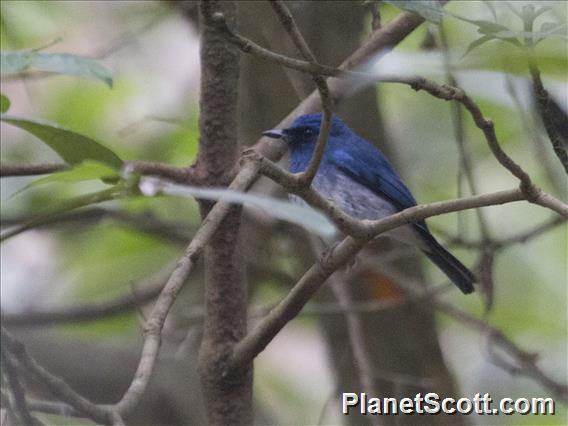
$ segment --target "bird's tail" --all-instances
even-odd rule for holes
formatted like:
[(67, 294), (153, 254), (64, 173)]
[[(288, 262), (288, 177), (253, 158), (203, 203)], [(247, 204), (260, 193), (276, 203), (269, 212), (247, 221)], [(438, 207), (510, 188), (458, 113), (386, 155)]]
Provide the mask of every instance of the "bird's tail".
[(476, 279), (472, 272), (433, 238), (427, 238), (428, 249), (422, 251), (447, 275), (447, 277), (465, 294), (473, 293), (474, 289), (473, 284), (476, 280)]

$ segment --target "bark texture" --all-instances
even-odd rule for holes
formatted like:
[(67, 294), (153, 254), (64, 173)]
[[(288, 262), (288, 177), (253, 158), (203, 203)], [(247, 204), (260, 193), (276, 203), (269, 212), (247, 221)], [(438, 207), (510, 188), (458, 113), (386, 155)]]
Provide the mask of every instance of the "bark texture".
[[(206, 312), (203, 337), (199, 355), (199, 367), (209, 424), (222, 425), (252, 424), (252, 368), (248, 367), (239, 371), (227, 371), (227, 361), (234, 344), (246, 334), (247, 296), (246, 283), (243, 273), (243, 260), (239, 250), (239, 235), (241, 211), (236, 207), (226, 218), (205, 250), (205, 298)], [(225, 186), (227, 182), (226, 173), (233, 168), (239, 156), (239, 146), (237, 136), (237, 93), (239, 73), (239, 52), (225, 41), (224, 37), (213, 27), (206, 24), (206, 17), (216, 13), (222, 13), (230, 26), (237, 26), (237, 3), (230, 1), (206, 1), (201, 4), (201, 83), (199, 156), (196, 167), (201, 176), (208, 176), (207, 186)], [(201, 212), (204, 218), (211, 206), (210, 202), (200, 202)]]

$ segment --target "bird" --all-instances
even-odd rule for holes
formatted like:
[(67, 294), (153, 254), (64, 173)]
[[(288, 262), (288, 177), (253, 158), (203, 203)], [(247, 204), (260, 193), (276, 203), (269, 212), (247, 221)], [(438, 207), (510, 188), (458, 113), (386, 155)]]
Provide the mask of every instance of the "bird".
[[(361, 220), (377, 220), (417, 205), (416, 200), (382, 152), (378, 148), (355, 133), (337, 115), (333, 114), (326, 147), (317, 172), (312, 182), (312, 188), (353, 218)], [(429, 230), (425, 220), (419, 220), (382, 234), (419, 249), (465, 294), (473, 293), (476, 279), (473, 273), (439, 243)], [(270, 138), (281, 139), (287, 143), (290, 153), (289, 170), (292, 174), (305, 171), (313, 155), (321, 125), (322, 113), (299, 115), (288, 128), (267, 130), (262, 134)]]

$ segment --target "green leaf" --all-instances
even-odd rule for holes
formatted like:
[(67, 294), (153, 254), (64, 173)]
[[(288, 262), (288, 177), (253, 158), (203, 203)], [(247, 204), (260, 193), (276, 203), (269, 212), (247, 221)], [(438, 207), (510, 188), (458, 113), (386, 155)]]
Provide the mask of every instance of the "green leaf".
[(555, 33), (563, 28), (567, 27), (566, 23), (560, 24), (559, 24), (552, 22), (545, 22), (541, 24), (540, 28), (540, 32), (550, 34)]
[(489, 9), (495, 21), (497, 21), (497, 14), (494, 6), (491, 2), (485, 1), (482, 3)]
[(97, 192), (81, 195), (64, 201), (55, 206), (45, 209), (41, 215), (24, 224), (11, 229), (0, 235), (0, 242), (4, 241), (28, 230), (50, 223), (59, 216), (66, 213), (79, 208), (115, 199), (125, 195), (125, 188), (123, 183), (119, 182), (117, 185)]
[(534, 13), (534, 17), (535, 19), (544, 13), (550, 11), (554, 13), (554, 9), (552, 7), (548, 6), (543, 6), (535, 11)]
[(568, 36), (566, 33), (567, 25), (566, 23), (559, 24), (551, 22), (545, 22), (541, 24), (539, 32), (533, 32), (538, 36), (534, 38), (535, 45), (540, 42), (550, 37), (555, 37), (553, 36), (560, 37), (566, 39)]
[(86, 160), (93, 160), (104, 164), (116, 170), (120, 170), (123, 164), (122, 160), (110, 149), (91, 139), (78, 133), (60, 127), (52, 123), (36, 120), (29, 120), (2, 114), (0, 117), (0, 121), (6, 122), (29, 132), (41, 140), (57, 152), (64, 161), (73, 166), (81, 163)]
[(505, 26), (491, 21), (481, 20), (475, 20), (469, 19), (452, 13), (452, 17), (477, 26), (478, 28), (478, 33), (487, 35), (499, 32), (500, 31), (509, 31), (509, 28)]
[(528, 24), (532, 25), (533, 22), (536, 17), (535, 14), (535, 9), (534, 5), (530, 4), (528, 4), (522, 7), (522, 18), (525, 23)]
[(416, 13), (425, 19), (435, 24), (440, 24), (446, 13), (438, 1), (434, 0), (384, 0), (384, 2), (392, 5), (400, 9)]
[(7, 98), (4, 94), (0, 94), (0, 113), (5, 113), (9, 108), (11, 104), (11, 103), (8, 97)]
[(515, 15), (521, 19), (523, 19), (523, 15), (508, 1), (505, 1), (504, 3)]
[(35, 180), (12, 194), (10, 198), (11, 198), (29, 189), (49, 183), (56, 182), (73, 183), (91, 180), (97, 180), (99, 179), (106, 183), (117, 183), (119, 176), (116, 170), (98, 162), (88, 160), (71, 169), (51, 174)]
[(0, 52), (0, 58), (1, 62), (0, 71), (3, 74), (19, 73), (31, 68), (43, 71), (61, 74), (74, 75), (98, 79), (104, 82), (111, 88), (113, 83), (112, 76), (109, 70), (91, 58), (65, 53), (45, 53), (34, 50), (23, 50), (25, 51), (4, 52)]
[(498, 33), (504, 31), (509, 31), (509, 28), (503, 25), (495, 23), (489, 21), (479, 20), (468, 20), (468, 22), (478, 26), (478, 33), (483, 34), (489, 35)]
[(489, 35), (485, 35), (481, 37), (470, 43), (466, 51), (462, 57), (463, 58), (464, 57), (477, 47), (491, 40), (494, 40), (495, 38)]
[(518, 47), (521, 47), (521, 43), (513, 36), (518, 34), (516, 32), (512, 31), (506, 26), (489, 21), (483, 20), (473, 20), (459, 16), (454, 14), (453, 16), (458, 19), (477, 26), (478, 27), (477, 32), (485, 36), (473, 42), (474, 46), (473, 47), (469, 46), (466, 54), (474, 48), (492, 39), (498, 39), (512, 44)]
[(218, 201), (219, 200), (243, 205), (264, 212), (269, 215), (301, 226), (308, 230), (324, 237), (330, 237), (336, 234), (336, 227), (324, 214), (306, 205), (297, 204), (269, 197), (221, 188), (202, 188), (178, 185), (154, 178), (143, 178), (140, 184), (140, 191), (145, 194), (151, 196), (163, 193), (171, 195)]
[(536, 31), (532, 32), (520, 31), (504, 31), (498, 32), (492, 35), (493, 37), (498, 38), (503, 40), (507, 40), (514, 37), (522, 37), (537, 40), (541, 38), (551, 37), (552, 36), (559, 37), (564, 39), (568, 39), (568, 36), (557, 32), (559, 28), (556, 28), (552, 31)]

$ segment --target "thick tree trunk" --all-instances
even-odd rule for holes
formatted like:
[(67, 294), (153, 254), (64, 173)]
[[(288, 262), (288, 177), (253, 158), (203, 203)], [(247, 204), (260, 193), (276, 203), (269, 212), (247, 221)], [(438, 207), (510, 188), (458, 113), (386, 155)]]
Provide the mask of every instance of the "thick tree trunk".
[[(227, 362), (234, 345), (246, 334), (247, 300), (246, 284), (243, 273), (243, 261), (238, 248), (241, 213), (240, 208), (235, 208), (227, 217), (207, 247), (205, 253), (205, 295), (206, 313), (203, 338), (199, 356), (199, 366), (208, 416), (209, 424), (220, 425), (243, 425), (252, 423), (252, 367), (237, 371), (228, 371)], [(239, 156), (239, 147), (237, 137), (237, 91), (239, 72), (239, 52), (225, 41), (224, 37), (213, 27), (206, 24), (204, 17), (217, 13), (222, 13), (230, 26), (236, 26), (237, 21), (235, 1), (208, 1), (201, 4), (201, 65), (202, 75), (201, 84), (199, 157), (196, 167), (200, 174), (208, 177), (207, 185), (216, 186), (227, 185), (226, 173), (233, 169)], [(212, 206), (207, 201), (200, 204), (203, 218)]]

